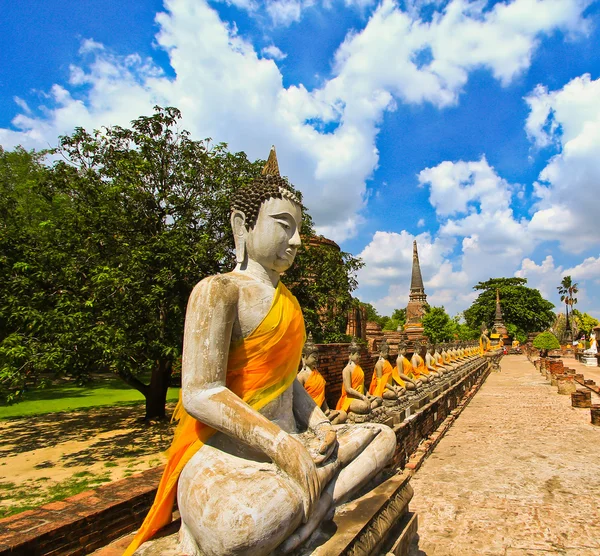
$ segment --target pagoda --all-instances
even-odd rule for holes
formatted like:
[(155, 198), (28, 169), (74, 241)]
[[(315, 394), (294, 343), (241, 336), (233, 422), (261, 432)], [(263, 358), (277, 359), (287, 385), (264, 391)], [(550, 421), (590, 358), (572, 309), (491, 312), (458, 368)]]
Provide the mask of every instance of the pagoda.
[(408, 340), (424, 340), (422, 320), (424, 314), (427, 306), (426, 296), (423, 283), (418, 254), (417, 244), (416, 239), (413, 243), (413, 257), (411, 281), (409, 300), (406, 310), (406, 322), (404, 330)]
[(508, 331), (503, 321), (503, 317), (500, 303), (499, 290), (498, 288), (496, 291), (496, 303), (495, 316), (493, 326), (493, 332), (497, 334), (501, 343), (505, 343), (505, 341), (508, 337)]

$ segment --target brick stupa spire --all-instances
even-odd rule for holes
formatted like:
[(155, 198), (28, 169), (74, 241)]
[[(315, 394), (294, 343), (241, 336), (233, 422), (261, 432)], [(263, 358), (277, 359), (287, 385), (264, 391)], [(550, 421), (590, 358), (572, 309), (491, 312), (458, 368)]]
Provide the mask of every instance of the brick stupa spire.
[(413, 241), (413, 256), (411, 282), (409, 298), (409, 302), (406, 311), (406, 319), (405, 332), (409, 340), (415, 340), (424, 338), (423, 333), (422, 318), (424, 314), (427, 303), (420, 266), (418, 254), (417, 242)]

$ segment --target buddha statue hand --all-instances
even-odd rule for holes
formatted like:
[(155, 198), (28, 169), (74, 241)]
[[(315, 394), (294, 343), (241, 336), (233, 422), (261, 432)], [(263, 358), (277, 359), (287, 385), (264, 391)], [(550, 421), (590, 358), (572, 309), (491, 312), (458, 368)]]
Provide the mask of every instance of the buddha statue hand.
[(319, 453), (317, 457), (313, 457), (314, 464), (319, 464), (328, 459), (329, 457), (337, 446), (337, 435), (329, 420), (325, 422), (321, 423), (315, 427), (315, 432), (319, 440), (321, 440), (321, 444), (318, 451)]
[(306, 523), (312, 512), (320, 497), (321, 491), (316, 465), (306, 448), (296, 439), (292, 436), (282, 431), (280, 437), (277, 448), (272, 456), (273, 461), (281, 471), (287, 474), (290, 479), (298, 486), (302, 500), (303, 508), (303, 522)]

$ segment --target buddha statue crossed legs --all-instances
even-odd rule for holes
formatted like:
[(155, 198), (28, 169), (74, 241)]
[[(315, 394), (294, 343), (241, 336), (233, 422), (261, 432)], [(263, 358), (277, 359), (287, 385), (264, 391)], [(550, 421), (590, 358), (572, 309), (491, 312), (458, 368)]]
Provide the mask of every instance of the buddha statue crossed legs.
[(239, 192), (233, 202), (231, 220), (236, 246), (236, 267), (231, 273), (205, 278), (192, 291), (186, 314), (182, 369), (182, 406), (178, 412), (181, 417), (154, 505), (126, 554), (131, 555), (138, 545), (171, 520), (175, 491), (181, 516), (180, 551), (187, 555), (262, 555), (289, 552), (306, 539), (337, 503), (343, 503), (389, 463), (395, 448), (395, 435), (388, 426), (369, 424), (357, 426), (333, 425), (296, 379), (305, 334), (303, 318), (298, 302), (280, 281), (280, 274), (290, 267), (300, 244), (301, 204), (278, 171), (273, 149), (261, 178)]

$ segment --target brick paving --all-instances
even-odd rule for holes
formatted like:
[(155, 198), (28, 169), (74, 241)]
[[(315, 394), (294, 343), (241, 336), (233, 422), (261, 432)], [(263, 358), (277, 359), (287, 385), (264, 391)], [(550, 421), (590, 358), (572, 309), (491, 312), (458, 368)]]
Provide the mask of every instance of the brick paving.
[[(415, 494), (410, 508), (419, 514), (419, 544), (412, 548), (411, 556), (528, 555), (553, 554), (596, 556), (600, 553), (600, 428), (590, 425), (590, 409), (572, 409), (570, 396), (560, 395), (524, 356), (508, 356), (503, 359), (501, 372), (492, 374), (411, 481)], [(566, 359), (564, 364), (599, 382), (600, 372)], [(592, 403), (600, 403), (599, 397), (592, 393)]]

